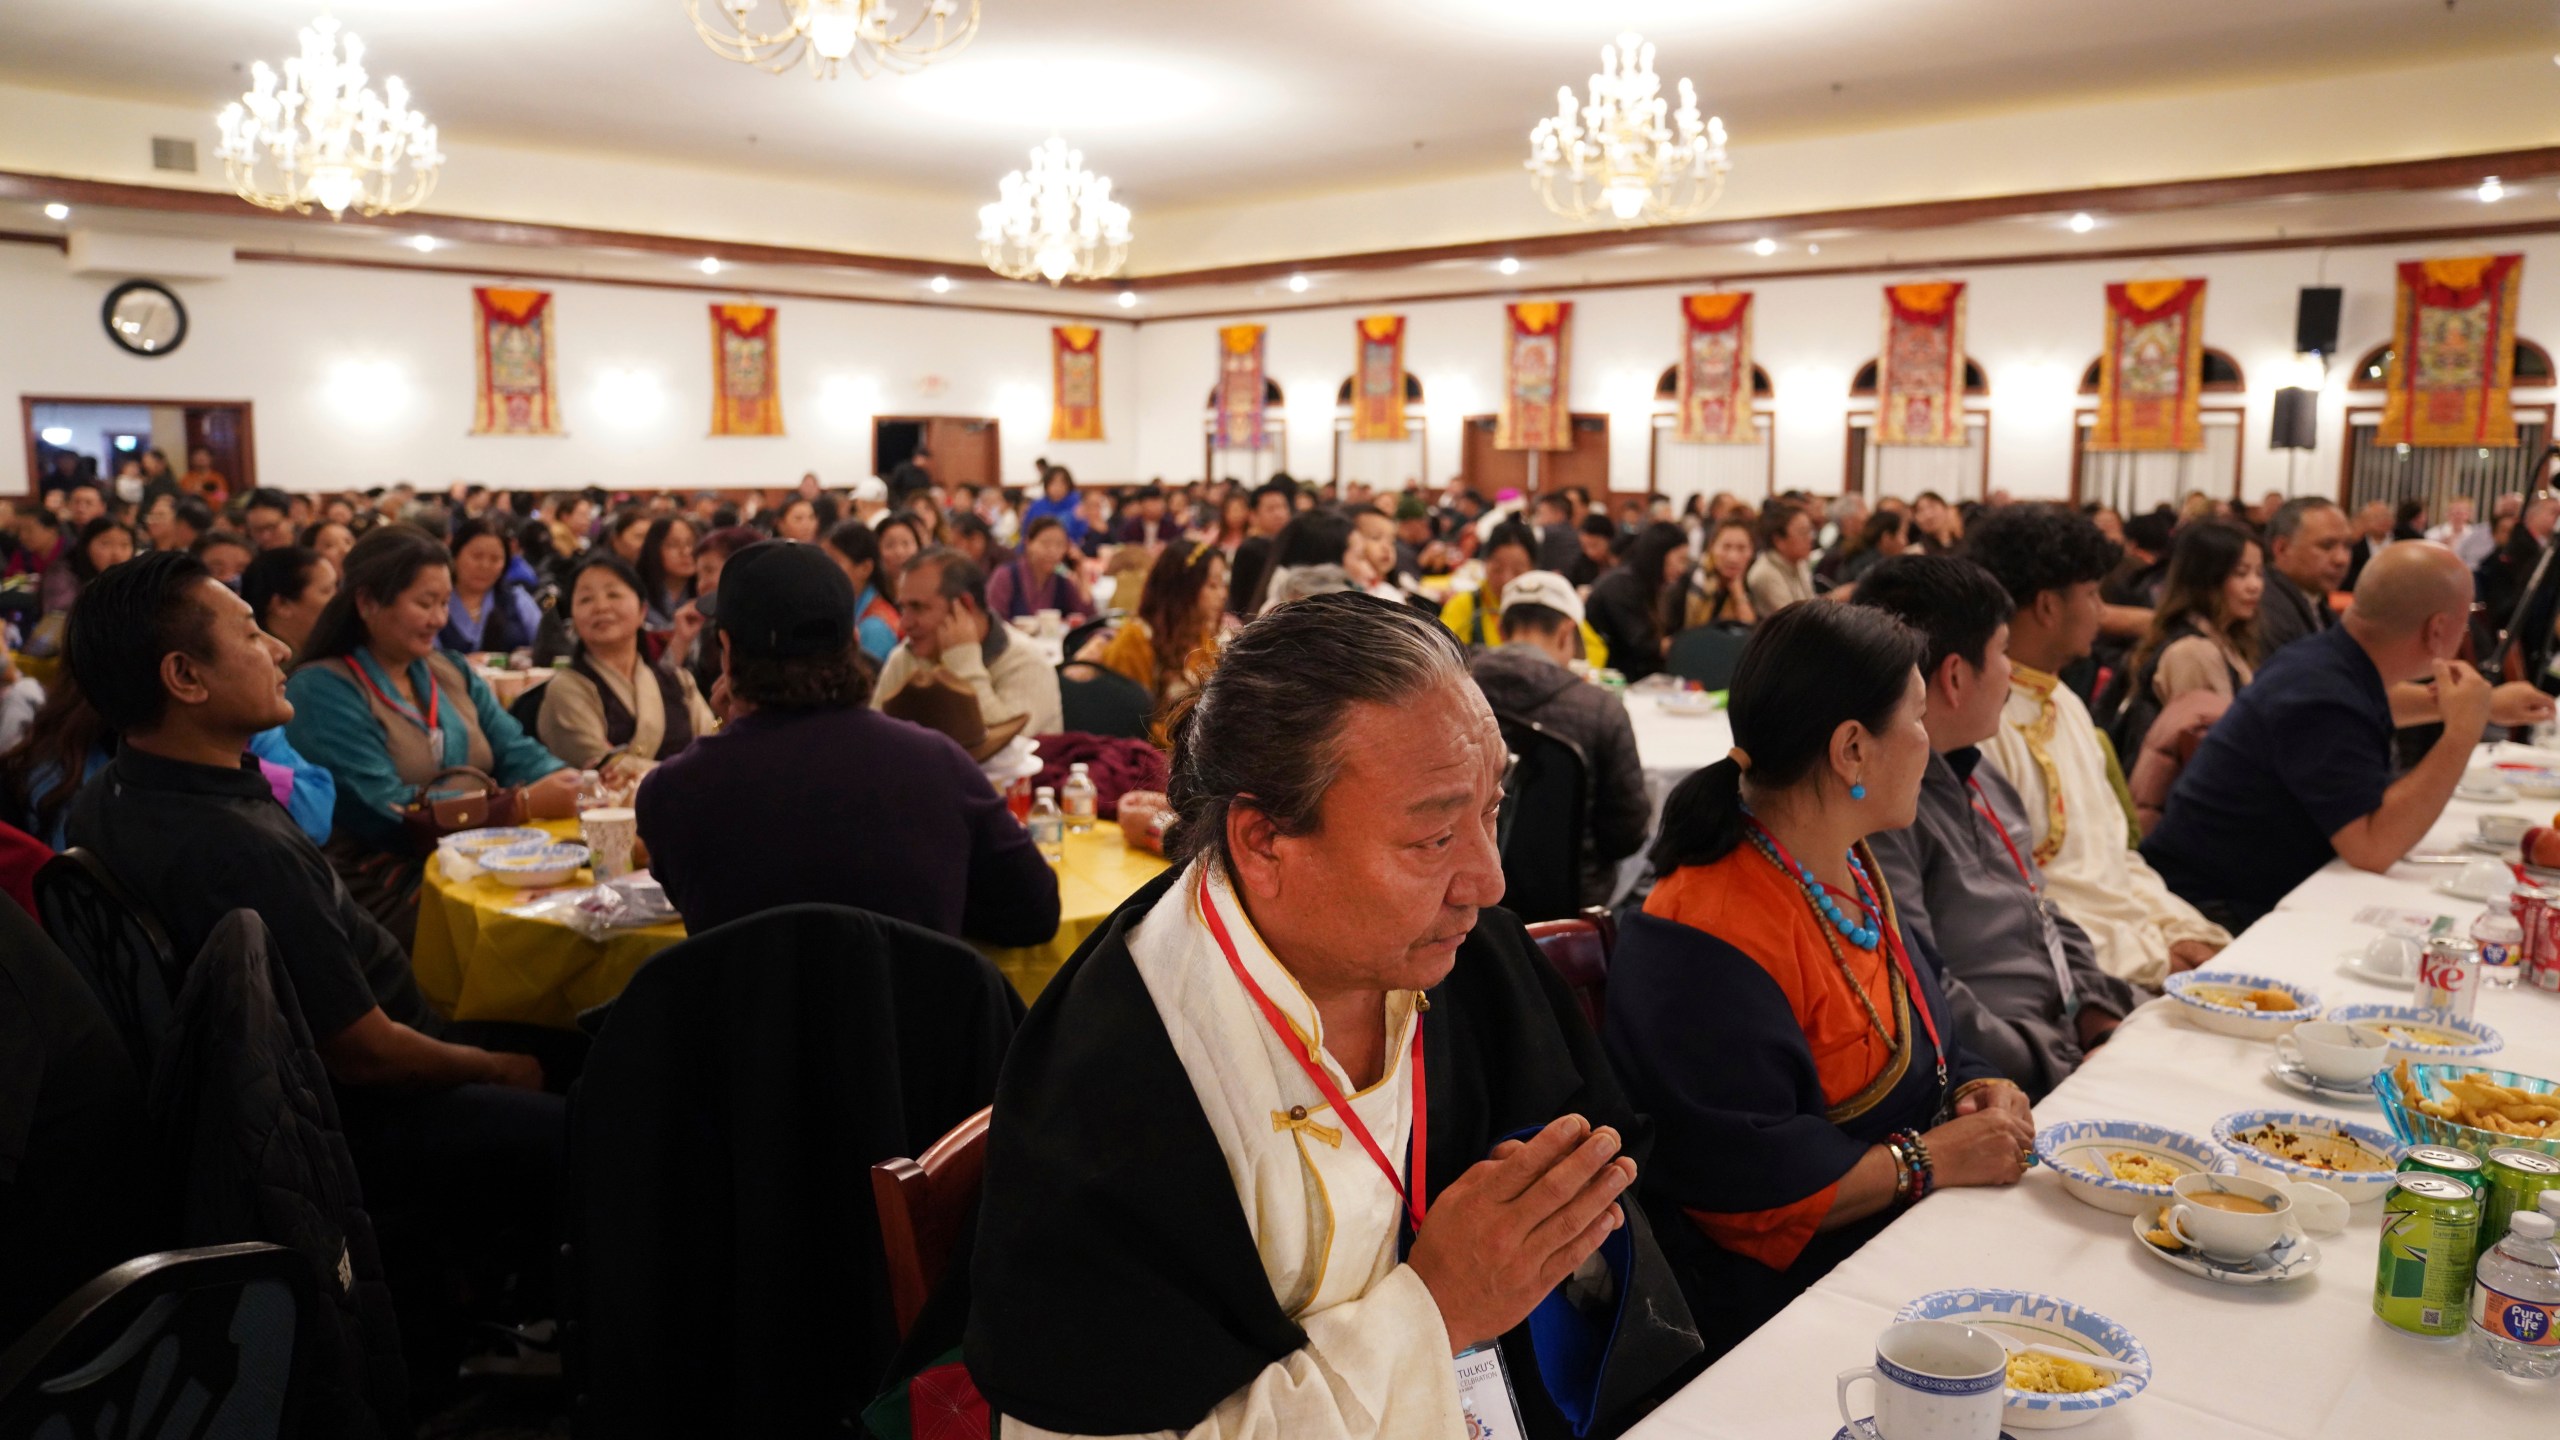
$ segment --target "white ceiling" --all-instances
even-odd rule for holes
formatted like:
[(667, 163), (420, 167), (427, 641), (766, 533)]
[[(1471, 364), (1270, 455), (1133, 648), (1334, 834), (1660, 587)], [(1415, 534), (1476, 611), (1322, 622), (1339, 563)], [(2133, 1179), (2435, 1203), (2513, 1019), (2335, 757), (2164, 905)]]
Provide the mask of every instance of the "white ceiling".
[(2560, 25), (2542, 0), (1649, 0), (1594, 6), (1533, 0), (985, 0), (982, 33), (968, 51), (918, 76), (818, 83), (803, 72), (774, 77), (719, 59), (700, 44), (675, 0), (8, 0), (0, 4), (0, 81), (202, 107), (207, 117), (245, 86), (248, 60), (280, 60), (323, 4), (366, 41), (375, 75), (398, 74), (450, 137), (975, 195), (1055, 126), (1135, 204), (1178, 207), (1404, 182), (1518, 163), (1530, 123), (1553, 107), (1556, 86), (1582, 83), (1611, 31), (1631, 23), (1660, 44), (1665, 77), (1691, 76), (1740, 141), (1867, 128), (2110, 95), (2251, 83), (2556, 46)]

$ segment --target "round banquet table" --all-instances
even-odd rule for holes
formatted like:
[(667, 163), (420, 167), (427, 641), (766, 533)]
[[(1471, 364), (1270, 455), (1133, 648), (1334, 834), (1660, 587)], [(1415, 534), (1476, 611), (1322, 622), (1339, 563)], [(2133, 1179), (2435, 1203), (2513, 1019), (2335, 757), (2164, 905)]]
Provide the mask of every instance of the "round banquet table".
[[(535, 896), (484, 874), (461, 884), (446, 879), (438, 862), (429, 862), (422, 892), (412, 963), (423, 993), (441, 1012), (456, 1020), (493, 1020), (572, 1028), (580, 1011), (616, 998), (642, 963), (687, 935), (680, 921), (610, 934), (598, 942), (556, 922), (510, 913)], [(1017, 948), (981, 947), (1026, 1001), (1032, 1001), (1087, 936), (1100, 927), (1120, 902), (1167, 867), (1164, 859), (1128, 847), (1116, 825), (1105, 821), (1089, 833), (1068, 836), (1060, 876), (1061, 927), (1047, 944)], [(538, 822), (564, 839), (576, 837), (575, 821)]]
[[(1629, 1433), (1636, 1440), (1744, 1440), (1827, 1435), (1839, 1428), (1833, 1376), (1871, 1361), (1875, 1338), (1904, 1303), (1939, 1288), (2004, 1287), (2052, 1293), (2104, 1313), (2129, 1328), (2150, 1350), (2156, 1373), (2143, 1395), (2071, 1433), (2093, 1440), (2390, 1439), (2419, 1435), (2552, 1435), (2554, 1387), (2510, 1381), (2468, 1361), (2462, 1344), (2428, 1341), (2387, 1328), (2371, 1312), (2382, 1202), (2355, 1205), (2345, 1231), (2315, 1240), (2323, 1259), (2313, 1275), (2287, 1284), (2240, 1288), (2197, 1279), (2139, 1253), (2127, 1220), (2073, 1200), (2052, 1175), (2032, 1172), (2015, 1189), (1951, 1189), (1912, 1208)], [(2297, 1109), (2386, 1127), (2378, 1107), (2316, 1100), (2280, 1087), (2267, 1072), (2271, 1045), (2206, 1032), (2184, 1021), (2165, 998), (2142, 1008), (2034, 1111), (2038, 1127), (2066, 1119), (2128, 1118), (2168, 1125), (2206, 1138), (2219, 1116), (2245, 1109)], [(2465, 926), (2481, 907), (2436, 891), (2453, 866), (2401, 862), (2379, 876), (2332, 861), (2204, 968), (2268, 975), (2314, 989), (2325, 1005), (2408, 1002), (2410, 986), (2370, 983), (2343, 970), (2342, 961), (2379, 931), (2356, 917), (2370, 906), (2452, 916)], [(2560, 997), (2521, 987), (2483, 992), (2476, 1014), (2503, 1035), (2506, 1047), (2479, 1064), (2560, 1079)], [(2556, 802), (2519, 800), (2488, 806), (2455, 800), (2421, 850), (2473, 833), (2479, 815), (2504, 812), (2548, 822)], [(2494, 758), (2560, 764), (2560, 757), (2503, 745)]]
[[(1658, 835), (1663, 805), (1672, 788), (1695, 771), (1725, 757), (1732, 744), (1732, 723), (1721, 702), (1705, 712), (1675, 712), (1658, 705), (1651, 691), (1628, 690), (1623, 696), (1635, 738), (1651, 813), (1646, 835)], [(1622, 897), (1640, 878), (1647, 866), (1647, 846), (1620, 863), (1617, 890)]]

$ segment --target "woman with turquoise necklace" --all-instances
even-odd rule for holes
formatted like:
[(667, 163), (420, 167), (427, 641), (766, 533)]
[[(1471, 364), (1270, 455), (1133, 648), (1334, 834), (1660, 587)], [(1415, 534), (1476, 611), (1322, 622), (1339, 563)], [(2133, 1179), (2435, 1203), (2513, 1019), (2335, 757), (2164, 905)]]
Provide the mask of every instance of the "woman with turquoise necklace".
[(424, 854), (400, 814), (440, 773), (460, 766), (481, 770), (503, 787), (521, 787), (525, 818), (564, 818), (574, 813), (578, 776), (522, 729), (462, 658), (437, 648), (452, 588), (452, 558), (443, 543), (408, 525), (388, 525), (366, 534), (349, 553), (340, 590), (314, 622), (286, 691), (296, 711), (286, 732), (295, 749), (333, 774), (337, 793), (334, 833), (325, 851), (356, 897), (405, 944), (412, 940)]
[(1729, 707), (1736, 742), (1729, 758), (1694, 774), (1669, 796), (1652, 862), (1662, 879), (1622, 930), (1611, 962), (1605, 1042), (1630, 1097), (1660, 1128), (1645, 1184), (1657, 1234), (1680, 1274), (1712, 1356), (1730, 1347), (1911, 1204), (1942, 1187), (2014, 1184), (2031, 1158), (2028, 1099), (1954, 1035), (1935, 958), (1900, 921), (1865, 838), (1912, 823), (1930, 751), (1918, 665), (1925, 643), (1897, 620), (1870, 609), (1810, 603), (1783, 609), (1755, 629), (1736, 666)]

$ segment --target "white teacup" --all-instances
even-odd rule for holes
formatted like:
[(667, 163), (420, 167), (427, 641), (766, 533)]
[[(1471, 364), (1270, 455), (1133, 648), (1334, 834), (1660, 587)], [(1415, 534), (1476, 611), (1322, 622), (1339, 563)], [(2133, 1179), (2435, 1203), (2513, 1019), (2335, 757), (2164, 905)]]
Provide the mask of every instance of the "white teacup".
[(2524, 835), (2535, 824), (2531, 818), (2500, 814), (2478, 816), (2477, 823), (2478, 833), (2484, 841), (2501, 845), (2519, 844)]
[[(2200, 1172), (2183, 1175), (2171, 1184), (2176, 1200), (2167, 1211), (2164, 1225), (2176, 1239), (2212, 1258), (2232, 1263), (2244, 1262), (2270, 1249), (2293, 1228), (2291, 1192), (2282, 1186), (2256, 1180)], [(2247, 1208), (2224, 1208), (2240, 1201)]]
[(2403, 935), (2385, 933), (2376, 936), (2365, 946), (2362, 953), (2365, 966), (2371, 971), (2405, 981), (2415, 977), (2420, 956), (2420, 947), (2418, 941)]
[(2514, 793), (2507, 783), (2503, 772), (2494, 767), (2482, 767), (2469, 770), (2464, 775), (2458, 788), (2467, 794), (2485, 797), (2494, 795), (2503, 799)]
[(2324, 1081), (2341, 1086), (2362, 1085), (2388, 1064), (2393, 1050), (2388, 1040), (2339, 1022), (2322, 1021), (2300, 1024), (2274, 1042), (2279, 1055)]
[(2479, 856), (2466, 861), (2451, 888), (2464, 895), (2472, 897), (2503, 897), (2510, 894), (2515, 884), (2513, 871), (2502, 861), (2486, 856)]
[(1841, 1419), (1855, 1428), (1860, 1420), (1850, 1412), (1849, 1390), (1861, 1378), (1873, 1382), (1875, 1393), (1874, 1429), (1885, 1440), (1998, 1440), (2005, 1398), (2006, 1352), (1995, 1338), (1973, 1327), (1947, 1321), (1907, 1321), (1888, 1327), (1878, 1339), (1875, 1364), (1840, 1373), (1836, 1389)]

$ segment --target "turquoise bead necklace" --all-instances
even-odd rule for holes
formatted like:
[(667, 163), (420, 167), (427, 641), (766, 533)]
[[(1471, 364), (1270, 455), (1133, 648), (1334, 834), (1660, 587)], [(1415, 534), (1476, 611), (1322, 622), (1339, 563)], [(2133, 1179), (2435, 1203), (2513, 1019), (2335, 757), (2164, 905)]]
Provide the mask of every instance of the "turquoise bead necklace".
[[(1795, 876), (1809, 903), (1843, 939), (1859, 949), (1875, 949), (1881, 938), (1881, 921), (1867, 906), (1862, 897), (1858, 903), (1859, 919), (1853, 923), (1829, 888), (1823, 885), (1807, 864), (1791, 863), (1756, 817), (1750, 817), (1747, 832), (1754, 846), (1774, 865)], [(1855, 852), (1846, 857), (1863, 890), (1871, 890)]]

